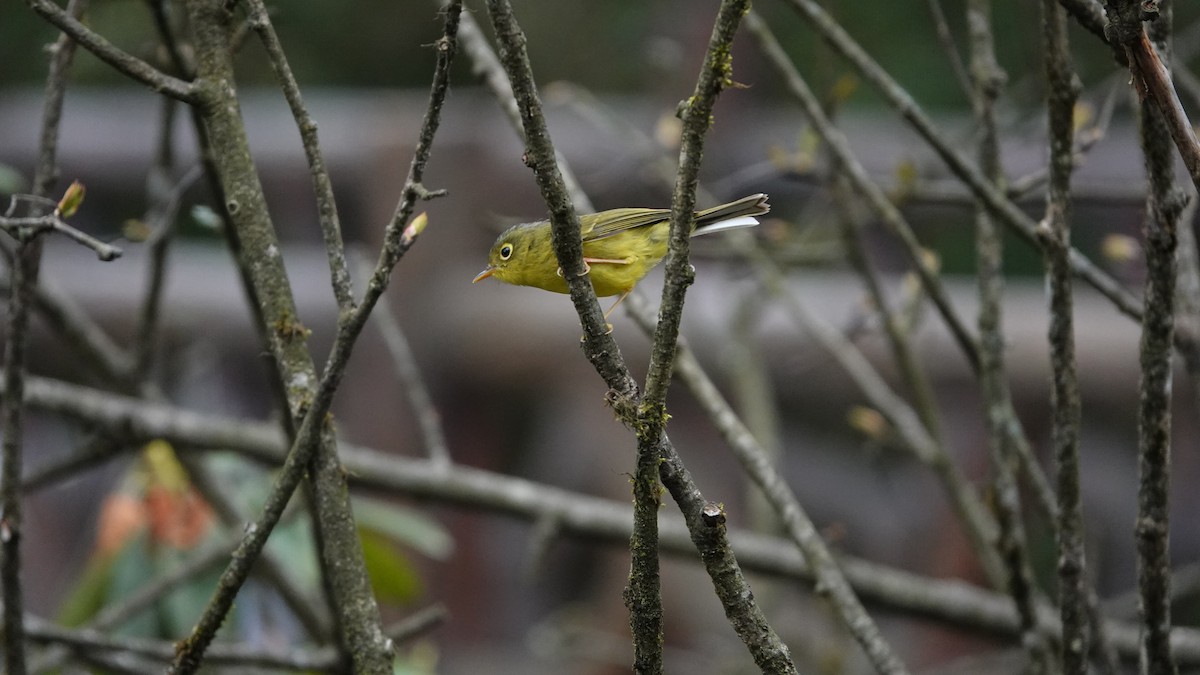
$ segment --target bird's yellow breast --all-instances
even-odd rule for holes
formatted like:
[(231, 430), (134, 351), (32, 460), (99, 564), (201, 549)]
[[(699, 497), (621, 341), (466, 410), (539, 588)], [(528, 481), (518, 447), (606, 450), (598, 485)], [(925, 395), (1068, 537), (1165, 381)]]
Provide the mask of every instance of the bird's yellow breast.
[(650, 226), (626, 231), (601, 239), (584, 242), (583, 251), (585, 259), (602, 260), (624, 260), (628, 263), (590, 262), (590, 277), (597, 295), (602, 297), (625, 293), (633, 288), (667, 253), (667, 243), (668, 223), (662, 222)]

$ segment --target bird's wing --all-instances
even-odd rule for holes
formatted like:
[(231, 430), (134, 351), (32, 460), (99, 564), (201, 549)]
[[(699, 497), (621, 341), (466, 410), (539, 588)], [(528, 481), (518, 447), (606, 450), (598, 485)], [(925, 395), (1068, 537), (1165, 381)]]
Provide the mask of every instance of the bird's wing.
[(581, 216), (582, 241), (592, 241), (609, 237), (624, 231), (649, 225), (663, 221), (670, 217), (670, 209), (626, 208), (620, 208), (589, 215)]

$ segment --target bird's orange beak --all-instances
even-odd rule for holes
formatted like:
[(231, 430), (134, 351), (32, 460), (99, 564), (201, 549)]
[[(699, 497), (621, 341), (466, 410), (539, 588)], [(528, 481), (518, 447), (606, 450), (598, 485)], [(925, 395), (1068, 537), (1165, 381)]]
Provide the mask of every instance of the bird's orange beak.
[(472, 281), (474, 283), (489, 277), (494, 273), (495, 267), (490, 265), (487, 267), (477, 275), (476, 275)]

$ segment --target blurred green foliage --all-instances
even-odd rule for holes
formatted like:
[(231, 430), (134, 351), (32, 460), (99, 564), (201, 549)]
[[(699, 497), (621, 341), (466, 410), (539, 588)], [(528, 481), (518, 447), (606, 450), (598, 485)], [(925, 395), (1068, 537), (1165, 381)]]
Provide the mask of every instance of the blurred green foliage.
[[(531, 56), (542, 83), (568, 78), (596, 91), (654, 94), (691, 81), (710, 29), (715, 0), (612, 1), (602, 3), (586, 0), (513, 0), (528, 37)], [(369, 0), (353, 3), (294, 0), (273, 5), (273, 19), (300, 82), (307, 86), (380, 87), (426, 87), (432, 55), (429, 46), (441, 31), (434, 3)], [(927, 106), (963, 108), (966, 104), (938, 41), (926, 2), (873, 1), (826, 4), (852, 35)], [(1038, 101), (1041, 81), (1039, 3), (1033, 0), (994, 3), (998, 55), (1011, 80), (1009, 93), (1019, 101)], [(53, 38), (55, 31), (19, 2), (0, 3), (0, 39), (5, 67), (0, 70), (0, 87), (41, 86), (45, 60), (31, 57)], [(101, 0), (93, 3), (86, 22), (108, 39), (143, 58), (155, 60), (156, 40), (147, 3), (133, 0)], [(807, 75), (827, 84), (848, 70), (784, 2), (761, 2), (757, 8), (776, 26), (778, 34)], [(1077, 63), (1085, 83), (1113, 72), (1114, 64), (1105, 45), (1075, 26), (1073, 40)], [(757, 66), (758, 58), (742, 39), (738, 76), (763, 96), (780, 95), (781, 83)], [(255, 40), (249, 40), (240, 60), (242, 84), (271, 83), (272, 75)], [(74, 77), (78, 82), (103, 86), (126, 82), (111, 70), (87, 54), (81, 56)], [(966, 51), (963, 0), (946, 0), (942, 3), (961, 51)], [(1195, 3), (1176, 3), (1176, 24), (1182, 27), (1196, 20), (1200, 10)], [(877, 100), (868, 87), (861, 87), (851, 104), (872, 104)], [(486, 24), (486, 15), (480, 3), (468, 3), (477, 19)], [(177, 13), (183, 10), (178, 0), (167, 7)]]

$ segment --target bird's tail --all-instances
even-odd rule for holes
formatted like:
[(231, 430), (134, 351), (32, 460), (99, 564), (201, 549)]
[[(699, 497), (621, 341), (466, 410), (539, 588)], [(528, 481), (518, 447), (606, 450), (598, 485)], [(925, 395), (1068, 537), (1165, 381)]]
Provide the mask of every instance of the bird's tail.
[(764, 215), (769, 212), (770, 207), (766, 193), (758, 193), (721, 205), (697, 212), (695, 229), (692, 236), (758, 225), (759, 221), (754, 216)]

